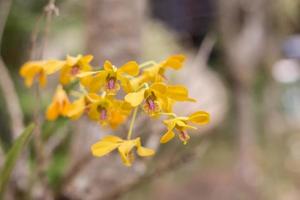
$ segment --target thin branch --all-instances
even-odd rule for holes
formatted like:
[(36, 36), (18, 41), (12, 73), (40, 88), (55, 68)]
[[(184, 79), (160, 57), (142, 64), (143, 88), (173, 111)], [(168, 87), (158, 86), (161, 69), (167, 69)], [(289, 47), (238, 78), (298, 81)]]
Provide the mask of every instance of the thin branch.
[(44, 10), (46, 17), (46, 23), (43, 35), (43, 42), (41, 52), (41, 58), (44, 58), (45, 51), (47, 47), (48, 41), (48, 36), (50, 31), (52, 19), (54, 14), (55, 15), (58, 16), (59, 12), (58, 8), (55, 5), (55, 0), (49, 0), (48, 4), (45, 6)]
[[(12, 132), (12, 135), (13, 139), (17, 138), (21, 133), (21, 132), (24, 128), (23, 119), (23, 115), (20, 104), (19, 100), (14, 84), (5, 64), (1, 56), (0, 57), (0, 85), (6, 104), (8, 113), (10, 117), (10, 128)], [(3, 37), (4, 28), (11, 6), (12, 2), (11, 0), (7, 0), (3, 1), (0, 1), (0, 46), (1, 48), (2, 35)]]
[[(35, 147), (38, 159), (39, 167), (39, 168), (43, 169), (42, 168), (46, 167), (45, 156), (42, 139), (41, 136), (41, 123), (42, 123), (39, 116), (41, 111), (40, 107), (40, 99), (41, 101), (40, 93), (40, 89), (38, 85), (37, 85), (35, 89), (35, 96), (37, 100), (37, 104), (35, 107), (34, 115), (34, 119), (36, 123), (35, 136)], [(40, 59), (44, 57), (45, 50), (47, 46), (48, 36), (50, 28), (52, 17), (54, 14), (58, 14), (58, 10), (55, 5), (55, 0), (49, 0), (48, 4), (44, 7), (44, 11), (43, 13), (46, 17), (46, 22), (43, 34), (43, 42), (42, 49), (40, 49)], [(36, 42), (37, 35), (39, 31), (38, 29), (39, 27), (38, 25), (42, 16), (41, 16), (37, 22), (37, 24), (32, 34), (32, 47), (34, 47)], [(32, 48), (32, 52), (36, 49)], [(41, 170), (41, 172), (43, 171), (45, 170)], [(33, 55), (33, 53), (30, 54)]]
[(200, 145), (199, 144), (198, 148), (196, 147), (191, 151), (186, 152), (179, 156), (174, 159), (170, 159), (166, 164), (159, 166), (153, 170), (149, 171), (149, 172), (144, 174), (131, 183), (123, 186), (121, 186), (112, 191), (107, 193), (106, 195), (98, 199), (105, 200), (113, 200), (117, 199), (123, 195), (128, 193), (136, 189), (142, 185), (144, 183), (148, 183), (152, 181), (157, 177), (160, 176), (160, 177), (168, 173), (176, 170), (181, 168), (182, 167), (203, 156), (206, 152), (209, 146), (208, 142), (205, 143)]
[[(80, 159), (71, 166), (70, 167), (67, 171), (66, 175), (63, 177), (61, 186), (62, 184), (62, 186), (58, 192), (58, 195), (62, 195), (61, 194), (68, 185), (72, 183), (75, 178), (84, 170), (93, 159), (94, 157), (90, 154), (92, 153), (88, 152), (84, 154), (81, 159)], [(126, 124), (120, 127), (124, 129), (124, 133), (127, 128), (126, 129)]]
[[(0, 87), (2, 91), (3, 97), (6, 103), (7, 111), (9, 115), (10, 121), (10, 128), (12, 139), (15, 140), (21, 133), (24, 128), (23, 119), (23, 113), (20, 105), (19, 98), (15, 89), (15, 86), (7, 67), (4, 62), (0, 54)], [(28, 169), (26, 165), (26, 156), (22, 156), (22, 157), (17, 164), (13, 176), (13, 180), (10, 185), (13, 190), (10, 190), (9, 193), (13, 192), (14, 189), (12, 182), (18, 183), (18, 187), (23, 187), (25, 182), (28, 180)], [(0, 0), (0, 48), (2, 44), (2, 39), (6, 22), (12, 5), (12, 0)], [(0, 156), (0, 161), (4, 155), (2, 154)]]
[(52, 136), (51, 136), (45, 145), (45, 155), (48, 156), (52, 155), (55, 150), (63, 143), (68, 136), (68, 130), (67, 132), (66, 128), (62, 128), (62, 132), (61, 130), (59, 133)]
[(216, 39), (214, 35), (213, 34), (210, 34), (206, 35), (200, 47), (194, 60), (193, 61), (193, 65), (191, 66), (199, 66), (199, 64), (205, 66), (207, 65), (208, 60), (210, 56), (214, 46), (216, 42)]
[[(47, 198), (52, 199), (53, 194), (48, 185), (46, 171), (48, 161), (47, 157), (45, 153), (44, 146), (41, 135), (41, 126), (42, 122), (40, 118), (40, 113), (41, 109), (40, 102), (41, 102), (40, 89), (38, 85), (36, 85), (35, 92), (35, 97), (37, 101), (36, 104), (34, 114), (34, 120), (36, 124), (36, 127), (34, 131), (34, 146), (37, 157), (37, 171), (38, 179), (41, 183), (41, 194), (38, 194), (44, 197), (42, 198)], [(55, 5), (55, 0), (49, 0), (47, 5), (44, 8), (42, 16), (38, 18), (38, 20), (34, 30), (33, 30), (31, 38), (32, 47), (31, 51), (31, 56), (34, 56), (34, 53), (36, 41), (39, 31), (39, 24), (41, 19), (46, 15), (46, 21), (43, 33), (43, 39), (42, 48), (41, 48), (37, 59), (42, 59), (44, 56), (48, 41), (48, 36), (50, 28), (52, 17), (54, 14), (58, 14), (58, 10)]]
[(30, 47), (29, 51), (30, 53), (30, 57), (29, 55), (30, 60), (34, 60), (37, 56), (35, 51), (36, 49), (36, 43), (38, 36), (40, 28), (40, 25), (42, 20), (44, 16), (43, 14), (39, 16), (38, 17), (36, 21), (35, 25), (31, 34), (30, 41)]
[(4, 31), (5, 26), (8, 15), (12, 4), (12, 0), (0, 0), (0, 6), (1, 10), (0, 15), (0, 45), (1, 47), (2, 38)]
[(73, 165), (65, 176), (64, 175), (62, 186), (62, 190), (60, 191), (63, 191), (65, 186), (68, 186), (77, 176), (87, 165), (89, 162), (93, 160), (93, 158), (90, 152), (89, 152), (86, 154), (74, 164)]

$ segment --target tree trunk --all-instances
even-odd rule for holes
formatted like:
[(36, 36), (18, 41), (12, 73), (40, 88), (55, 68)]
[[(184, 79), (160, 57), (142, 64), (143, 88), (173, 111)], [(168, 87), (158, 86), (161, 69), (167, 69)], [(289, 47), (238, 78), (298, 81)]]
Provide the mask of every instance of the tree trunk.
[(259, 175), (255, 152), (256, 146), (256, 132), (257, 126), (254, 109), (255, 104), (253, 92), (253, 87), (259, 72), (259, 67), (265, 55), (266, 31), (265, 21), (266, 19), (266, 6), (262, 0), (254, 0), (250, 2), (245, 0), (233, 0), (229, 1), (223, 0), (219, 0), (220, 27), (223, 39), (228, 67), (231, 81), (233, 81), (232, 88), (233, 99), (235, 106), (235, 122), (236, 132), (238, 136), (238, 150), (237, 175), (239, 185), (242, 193), (246, 193), (250, 199), (258, 199), (257, 192), (257, 185)]
[[(94, 54), (94, 65), (102, 66), (103, 62), (107, 59), (111, 61), (114, 65), (118, 66), (130, 60), (138, 60), (141, 48), (141, 25), (143, 18), (144, 4), (144, 0), (90, 0), (86, 2), (86, 24), (87, 54)], [(123, 167), (118, 157), (113, 155), (103, 158), (95, 158), (91, 156), (90, 147), (93, 143), (97, 142), (103, 136), (111, 132), (108, 130), (103, 131), (98, 123), (82, 120), (76, 127), (71, 155), (71, 162), (69, 174), (67, 178), (67, 183), (63, 190), (64, 196), (73, 199), (101, 199), (107, 193), (115, 188), (133, 181), (137, 174), (134, 168), (129, 168)], [(120, 135), (124, 136), (124, 130)]]
[(95, 60), (100, 66), (107, 58), (117, 65), (119, 65), (132, 59), (138, 59), (140, 54), (141, 38), (141, 28), (145, 1), (141, 0), (92, 0), (86, 2), (86, 6), (87, 42), (87, 53), (91, 53), (95, 56)]

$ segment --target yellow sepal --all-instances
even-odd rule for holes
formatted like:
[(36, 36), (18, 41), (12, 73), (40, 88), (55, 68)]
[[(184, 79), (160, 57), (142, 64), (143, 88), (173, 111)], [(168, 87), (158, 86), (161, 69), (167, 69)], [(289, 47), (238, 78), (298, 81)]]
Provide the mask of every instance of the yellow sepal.
[(141, 104), (144, 99), (144, 94), (146, 89), (141, 89), (141, 90), (137, 92), (133, 92), (126, 95), (125, 97), (125, 101), (131, 104), (131, 106), (135, 107)]
[(190, 122), (191, 120), (191, 122), (196, 124), (203, 125), (209, 123), (210, 119), (210, 117), (209, 113), (208, 113), (204, 111), (198, 111), (194, 113), (192, 113), (192, 114), (188, 116)]

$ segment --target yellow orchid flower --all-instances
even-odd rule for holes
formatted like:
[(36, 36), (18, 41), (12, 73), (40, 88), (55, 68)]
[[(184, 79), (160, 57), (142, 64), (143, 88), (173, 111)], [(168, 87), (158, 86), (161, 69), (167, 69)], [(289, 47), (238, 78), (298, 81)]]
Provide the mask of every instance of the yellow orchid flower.
[[(92, 79), (90, 82), (88, 87), (91, 92), (97, 92), (103, 88), (107, 95), (116, 95), (117, 91), (121, 90), (120, 89), (120, 83), (121, 85), (125, 91), (129, 91), (129, 81), (128, 76), (134, 76), (138, 75), (139, 71), (139, 67), (137, 63), (135, 61), (131, 61), (125, 64), (118, 68), (114, 66), (111, 62), (107, 60), (104, 64), (104, 70), (102, 70), (90, 73), (85, 73), (89, 75), (93, 73), (96, 74)], [(85, 76), (84, 72), (81, 77), (79, 74), (80, 78)]]
[(130, 103), (132, 107), (136, 107), (143, 103), (143, 108), (145, 112), (152, 116), (153, 116), (161, 111), (162, 98), (164, 93), (166, 92), (166, 85), (162, 83), (155, 83), (150, 86), (151, 87), (146, 86), (146, 88), (143, 88), (136, 92), (128, 93), (124, 98), (126, 102)]
[[(69, 83), (76, 78), (76, 74), (77, 75), (80, 73), (90, 71), (92, 68), (89, 63), (90, 63), (93, 58), (93, 56), (91, 55), (87, 55), (85, 56), (79, 55), (75, 57), (73, 57), (68, 55), (66, 59), (66, 63), (65, 64), (61, 70), (60, 79), (60, 83), (64, 85), (68, 84)], [(80, 79), (85, 86), (85, 82), (89, 81), (88, 77), (87, 77)]]
[[(146, 62), (142, 64), (141, 63), (141, 68), (146, 67), (143, 71), (143, 72), (140, 76), (130, 79), (129, 84), (128, 84), (131, 90), (128, 90), (131, 92), (136, 91), (139, 87), (145, 83), (163, 82), (165, 79), (165, 75), (164, 75), (167, 68), (169, 68), (177, 70), (181, 69), (182, 65), (185, 60), (185, 56), (181, 55), (174, 55), (169, 57), (165, 60), (159, 63), (158, 64), (153, 61)], [(147, 67), (147, 66), (149, 65), (153, 65), (149, 67)]]
[(177, 70), (181, 69), (182, 66), (184, 61), (185, 61), (185, 56), (183, 55), (175, 55), (168, 57), (166, 60), (156, 65), (144, 69), (144, 74), (143, 72), (144, 79), (146, 79), (153, 82), (161, 81), (165, 80), (165, 71), (167, 68), (171, 68), (172, 69)]
[(171, 140), (175, 136), (174, 129), (178, 131), (178, 135), (180, 140), (181, 140), (185, 145), (190, 138), (186, 130), (189, 129), (197, 129), (196, 127), (188, 125), (188, 123), (191, 123), (199, 125), (203, 125), (209, 123), (210, 118), (209, 113), (203, 111), (199, 111), (192, 114), (187, 117), (174, 117), (170, 119), (164, 120), (164, 124), (167, 126), (168, 130), (161, 138), (160, 141), (162, 143), (166, 143)]
[(125, 102), (120, 100), (114, 99), (110, 96), (108, 96), (104, 95), (104, 96), (99, 97), (99, 99), (90, 104), (89, 108), (88, 115), (91, 119), (97, 121), (103, 126), (111, 125), (109, 126), (114, 129), (124, 122), (126, 120), (132, 109), (132, 108), (129, 104)]
[(136, 147), (138, 155), (144, 157), (151, 156), (155, 154), (154, 150), (147, 148), (146, 148), (141, 145), (141, 141), (139, 137), (135, 139), (129, 140), (124, 140), (119, 137), (111, 135), (108, 135), (96, 143), (91, 146), (91, 151), (93, 155), (97, 157), (101, 157), (107, 154), (116, 149), (118, 149), (118, 151), (122, 160), (123, 164), (127, 166), (131, 166), (134, 159), (133, 148)]
[(142, 73), (142, 74), (129, 80), (128, 88), (128, 92), (127, 93), (133, 92), (137, 91), (140, 87), (147, 83), (147, 85), (149, 81), (150, 82), (149, 78), (144, 74), (146, 73)]
[(46, 113), (46, 118), (49, 120), (54, 120), (59, 116), (67, 116), (69, 107), (70, 106), (70, 102), (66, 93), (62, 87), (63, 86), (59, 85), (56, 90), (56, 92), (53, 98), (51, 103), (48, 107)]
[(114, 105), (110, 110), (109, 115), (108, 113), (109, 119), (109, 124), (112, 129), (114, 129), (118, 127), (119, 125), (123, 124), (128, 117), (132, 110), (132, 108), (129, 103), (128, 103), (124, 101), (118, 100), (114, 100)]
[[(177, 135), (184, 145), (190, 140), (189, 129), (197, 129), (196, 125), (202, 125), (207, 124), (210, 120), (210, 114), (204, 111), (198, 111), (186, 116), (176, 116), (173, 112), (173, 105), (178, 102), (187, 101), (195, 102), (196, 100), (189, 97), (188, 90), (184, 85), (170, 85), (166, 83), (165, 73), (167, 69), (180, 70), (186, 58), (182, 55), (173, 55), (158, 63), (151, 61), (140, 64), (134, 61), (130, 61), (121, 66), (116, 67), (108, 60), (104, 61), (103, 68), (92, 69), (90, 62), (94, 59), (92, 55), (80, 55), (73, 57), (68, 55), (64, 61), (55, 60), (35, 61), (26, 62), (20, 69), (20, 74), (25, 80), (26, 85), (30, 87), (35, 81), (39, 82), (40, 86), (44, 86), (47, 80), (47, 76), (60, 70), (60, 83), (45, 114), (48, 120), (54, 120), (61, 116), (75, 120), (86, 114), (89, 120), (97, 122), (102, 126), (114, 129), (122, 124), (131, 116), (126, 139), (111, 135), (106, 136), (91, 146), (91, 152), (94, 156), (101, 157), (115, 150), (118, 151), (124, 165), (131, 166), (134, 159), (134, 154), (144, 157), (151, 156), (155, 154), (154, 150), (142, 146), (140, 137), (136, 138), (132, 137), (140, 108), (144, 110), (148, 116), (159, 119), (162, 116), (168, 116), (162, 120), (167, 129), (160, 139), (160, 143), (167, 143)], [(68, 94), (64, 90), (64, 84), (65, 88), (72, 89)], [(71, 95), (70, 101), (68, 95)]]
[(134, 107), (138, 106), (143, 103), (143, 110), (151, 116), (155, 116), (160, 112), (164, 111), (165, 112), (171, 112), (172, 110), (171, 108), (175, 100), (176, 101), (196, 101), (188, 96), (188, 91), (184, 86), (178, 85), (169, 86), (161, 82), (155, 82), (157, 83), (153, 83), (150, 87), (143, 88), (136, 92), (129, 93), (125, 96), (125, 100), (129, 103)]
[(87, 113), (91, 110), (90, 109), (91, 104), (98, 102), (101, 98), (100, 96), (94, 93), (88, 93), (86, 94), (79, 94), (80, 96), (79, 98), (71, 103), (68, 110), (67, 116), (74, 120), (75, 120), (81, 117), (83, 113)]
[(21, 65), (20, 74), (25, 80), (25, 83), (27, 87), (31, 87), (35, 78), (37, 78), (40, 86), (42, 87), (46, 85), (47, 81), (47, 75), (53, 74), (54, 73), (62, 68), (65, 63), (64, 61), (54, 60), (48, 60), (44, 61), (32, 61), (25, 63), (22, 67)]

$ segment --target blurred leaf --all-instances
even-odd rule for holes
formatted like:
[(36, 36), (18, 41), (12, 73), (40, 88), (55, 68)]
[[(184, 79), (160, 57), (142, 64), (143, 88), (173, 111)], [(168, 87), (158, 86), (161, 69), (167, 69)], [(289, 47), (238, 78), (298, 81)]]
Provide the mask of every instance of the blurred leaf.
[(11, 174), (15, 166), (17, 160), (22, 151), (28, 143), (34, 128), (34, 124), (32, 124), (28, 126), (23, 132), (16, 140), (11, 148), (7, 154), (6, 159), (3, 165), (1, 170), (0, 183), (0, 199), (3, 199), (4, 192), (7, 184), (9, 180)]
[(58, 152), (53, 155), (51, 163), (49, 165), (48, 172), (47, 170), (47, 174), (49, 181), (49, 185), (55, 190), (53, 191), (58, 191), (62, 186), (63, 181), (62, 180), (64, 177), (65, 170), (69, 160), (68, 159), (69, 151), (66, 150), (68, 149), (59, 149), (59, 152)]
[(67, 125), (69, 121), (65, 118), (61, 117), (58, 120), (54, 121), (44, 121), (42, 125), (42, 130), (43, 134), (42, 136), (44, 141), (46, 141), (51, 137), (56, 134), (57, 134), (58, 130), (59, 130)]

